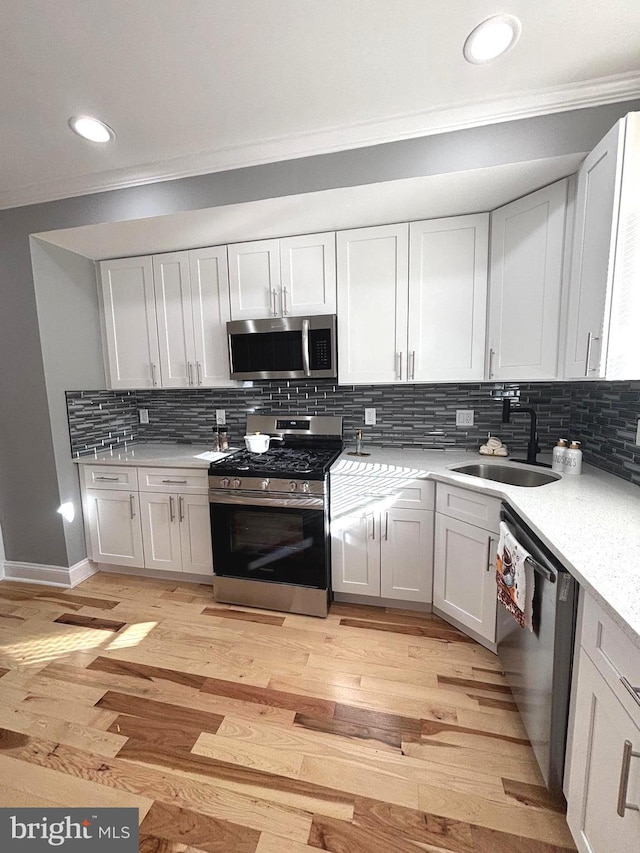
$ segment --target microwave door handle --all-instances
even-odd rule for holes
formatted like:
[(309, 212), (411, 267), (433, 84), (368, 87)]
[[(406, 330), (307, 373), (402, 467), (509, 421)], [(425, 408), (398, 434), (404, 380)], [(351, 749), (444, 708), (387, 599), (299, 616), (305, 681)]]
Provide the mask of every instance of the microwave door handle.
[(303, 372), (306, 377), (310, 376), (309, 338), (309, 320), (305, 318), (302, 322), (301, 339)]
[(230, 375), (234, 374), (233, 355), (232, 342), (232, 338), (231, 334), (228, 334), (228, 345), (229, 357)]

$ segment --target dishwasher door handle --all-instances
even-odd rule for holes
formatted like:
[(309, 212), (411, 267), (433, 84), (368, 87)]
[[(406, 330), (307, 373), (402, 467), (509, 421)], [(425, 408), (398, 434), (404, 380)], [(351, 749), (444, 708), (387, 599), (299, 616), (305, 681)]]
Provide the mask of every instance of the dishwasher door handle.
[(550, 583), (556, 583), (557, 578), (556, 574), (539, 563), (533, 557), (529, 556), (525, 561), (532, 565), (534, 572), (543, 577)]

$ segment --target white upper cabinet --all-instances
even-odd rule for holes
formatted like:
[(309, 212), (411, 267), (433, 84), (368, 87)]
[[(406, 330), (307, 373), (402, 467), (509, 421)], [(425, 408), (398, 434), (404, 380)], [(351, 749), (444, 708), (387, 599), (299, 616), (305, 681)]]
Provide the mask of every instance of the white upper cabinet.
[(194, 373), (195, 359), (188, 256), (188, 252), (176, 252), (153, 256), (153, 269), (162, 387), (185, 387), (194, 384)]
[(151, 257), (107, 261), (100, 263), (103, 312), (110, 388), (215, 387), (233, 384), (229, 376), (226, 323), (230, 318), (226, 246), (198, 250), (168, 253)]
[(229, 283), (226, 246), (189, 251), (188, 256), (189, 260), (191, 307), (193, 322), (193, 348), (195, 363), (194, 383), (200, 387), (218, 387), (235, 384), (229, 375), (229, 361), (226, 328), (226, 323), (230, 320)]
[(489, 214), (480, 214), (410, 223), (407, 377), (408, 381), (451, 381), (482, 380), (484, 375), (488, 250)]
[(563, 268), (565, 256), (565, 235), (568, 179), (564, 179), (494, 211), (491, 218), (491, 253), (487, 371), (488, 379), (512, 381), (535, 381), (557, 378)]
[(620, 120), (588, 156), (579, 170), (576, 203), (576, 220), (569, 297), (564, 378), (640, 379), (640, 249), (640, 113), (631, 113)]
[(233, 244), (228, 247), (231, 303), (231, 315), (234, 320), (326, 314), (335, 313), (336, 296), (335, 249), (335, 233), (315, 234), (288, 238)]
[(322, 234), (297, 236), (280, 240), (281, 290), (280, 305), (282, 316), (299, 316), (336, 313), (336, 279), (335, 232)]
[(407, 361), (408, 259), (408, 224), (400, 224), (341, 231), (337, 235), (338, 322), (339, 382), (352, 384), (391, 383), (406, 379)]
[(101, 305), (107, 361), (107, 374), (111, 388), (132, 389), (142, 389), (158, 387), (160, 382), (160, 366), (152, 262), (150, 257), (139, 257), (100, 262), (101, 286)]

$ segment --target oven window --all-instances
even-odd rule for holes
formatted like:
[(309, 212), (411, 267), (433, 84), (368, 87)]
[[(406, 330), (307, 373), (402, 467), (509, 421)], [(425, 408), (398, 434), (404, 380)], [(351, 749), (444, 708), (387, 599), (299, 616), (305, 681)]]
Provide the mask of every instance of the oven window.
[(211, 511), (214, 558), (214, 570), (217, 575), (269, 581), (323, 588), (327, 585), (327, 554), (324, 511), (317, 510), (270, 507), (252, 507), (218, 504), (211, 504)]

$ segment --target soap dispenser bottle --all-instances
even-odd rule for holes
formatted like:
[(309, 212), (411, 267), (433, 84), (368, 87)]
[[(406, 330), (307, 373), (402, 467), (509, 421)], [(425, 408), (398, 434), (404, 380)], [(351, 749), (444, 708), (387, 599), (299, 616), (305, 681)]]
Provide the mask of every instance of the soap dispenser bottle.
[(581, 442), (577, 441), (572, 441), (567, 451), (566, 449), (565, 465), (564, 472), (569, 475), (577, 475), (581, 474), (582, 462), (582, 452), (580, 449)]
[(567, 450), (567, 439), (560, 438), (553, 450), (552, 457), (552, 471), (561, 473), (565, 471), (565, 466)]

